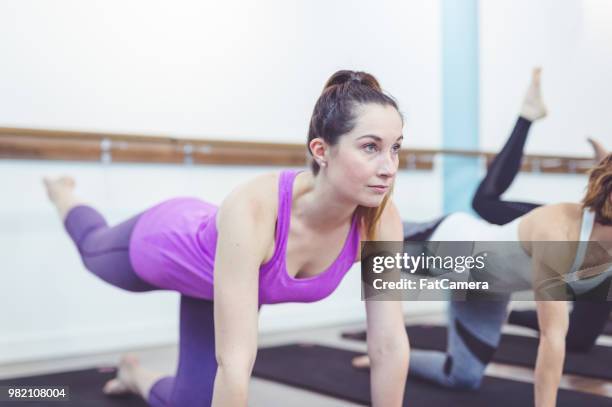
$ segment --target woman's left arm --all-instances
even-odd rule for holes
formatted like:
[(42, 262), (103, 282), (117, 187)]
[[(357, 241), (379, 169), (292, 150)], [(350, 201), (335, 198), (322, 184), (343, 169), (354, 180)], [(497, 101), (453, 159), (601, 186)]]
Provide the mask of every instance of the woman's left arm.
[(558, 242), (567, 238), (557, 231), (542, 228), (538, 228), (532, 232), (532, 251), (533, 279), (539, 327), (539, 343), (535, 371), (534, 383), (535, 407), (554, 407), (562, 374), (565, 356), (565, 340), (569, 324), (568, 307), (563, 295), (565, 291), (564, 285), (555, 285), (553, 290), (546, 290), (543, 281), (562, 281), (560, 270), (566, 270), (570, 268), (573, 261), (573, 253)]
[[(372, 406), (401, 406), (403, 402), (405, 384), (408, 371), (409, 355), (409, 343), (405, 328), (401, 301), (366, 300), (367, 326), (367, 344), (370, 363)], [(378, 238), (382, 241), (403, 241), (403, 231), (401, 219), (395, 206), (390, 199), (381, 217)]]

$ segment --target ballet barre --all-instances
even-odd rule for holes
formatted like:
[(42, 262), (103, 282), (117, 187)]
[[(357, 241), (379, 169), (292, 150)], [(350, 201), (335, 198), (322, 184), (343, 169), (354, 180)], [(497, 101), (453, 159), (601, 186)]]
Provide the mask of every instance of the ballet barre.
[[(304, 144), (289, 143), (232, 141), (213, 139), (200, 139), (164, 136), (53, 130), (0, 127), (0, 158), (7, 159), (60, 160), (111, 163), (162, 163), (192, 165), (212, 164), (227, 165), (303, 166), (307, 163), (308, 155)], [(478, 159), (488, 166), (495, 156), (495, 153), (471, 150), (449, 149), (428, 149), (404, 148), (400, 151), (400, 169), (423, 170), (433, 170), (438, 163), (437, 157), (451, 156)], [(577, 174), (587, 172), (595, 162), (591, 157), (577, 157), (527, 154), (523, 159), (521, 171), (537, 173), (560, 173)]]

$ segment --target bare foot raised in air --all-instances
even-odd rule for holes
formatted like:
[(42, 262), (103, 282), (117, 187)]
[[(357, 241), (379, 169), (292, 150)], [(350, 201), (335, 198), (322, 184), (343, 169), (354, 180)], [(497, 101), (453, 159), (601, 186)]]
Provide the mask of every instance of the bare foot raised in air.
[(594, 158), (596, 162), (598, 162), (602, 160), (609, 152), (607, 150), (601, 143), (594, 139), (589, 137), (587, 140), (591, 145), (594, 151)]
[(547, 109), (543, 101), (541, 93), (541, 68), (536, 66), (533, 70), (530, 84), (523, 101), (520, 112), (520, 116), (532, 122), (544, 118), (547, 114)]
[(352, 359), (352, 366), (356, 368), (362, 369), (371, 367), (370, 366), (370, 360), (368, 355), (360, 355), (362, 356), (357, 356)]
[(130, 394), (139, 394), (135, 379), (135, 371), (140, 365), (138, 358), (132, 354), (123, 355), (119, 364), (117, 375), (114, 379), (109, 380), (103, 387), (103, 392), (107, 395), (114, 396)]
[(67, 176), (63, 176), (58, 178), (43, 177), (43, 183), (46, 189), (47, 195), (56, 207), (63, 220), (70, 209), (81, 202), (74, 196), (75, 183), (74, 178)]

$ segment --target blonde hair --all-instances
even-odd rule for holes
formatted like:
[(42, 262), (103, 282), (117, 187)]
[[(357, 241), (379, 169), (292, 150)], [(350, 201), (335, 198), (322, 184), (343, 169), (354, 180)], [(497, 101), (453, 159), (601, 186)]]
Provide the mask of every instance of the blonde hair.
[(588, 182), (587, 191), (582, 201), (583, 208), (588, 208), (595, 213), (595, 221), (604, 225), (612, 225), (612, 200), (610, 196), (612, 193), (612, 153), (610, 153), (588, 172)]

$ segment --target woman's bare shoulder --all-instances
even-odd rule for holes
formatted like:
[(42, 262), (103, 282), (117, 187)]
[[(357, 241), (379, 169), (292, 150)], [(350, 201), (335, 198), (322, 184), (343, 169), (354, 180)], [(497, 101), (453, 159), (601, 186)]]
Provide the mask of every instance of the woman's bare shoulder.
[(524, 224), (523, 226), (531, 237), (531, 240), (567, 240), (574, 232), (581, 218), (582, 208), (580, 204), (572, 203), (558, 203), (542, 206), (533, 210), (524, 216)]
[(567, 216), (574, 217), (581, 214), (581, 205), (577, 203), (564, 202), (562, 203), (557, 203), (548, 205), (544, 205), (542, 208), (552, 213)]
[(241, 211), (247, 211), (253, 215), (257, 222), (274, 228), (276, 217), (278, 201), (277, 195), (278, 191), (278, 183), (279, 173), (271, 172), (254, 176), (244, 181), (232, 189), (230, 193), (225, 198), (221, 204), (221, 210), (225, 210), (230, 212)]
[(246, 180), (235, 187), (228, 196), (239, 197), (242, 199), (254, 204), (267, 206), (271, 204), (276, 204), (277, 200), (278, 184), (279, 173), (275, 172), (269, 172), (267, 173), (260, 174)]
[(581, 205), (576, 203), (556, 203), (542, 206), (531, 211), (527, 216), (535, 215), (534, 218), (547, 220), (552, 219), (563, 220), (574, 219), (581, 216)]

